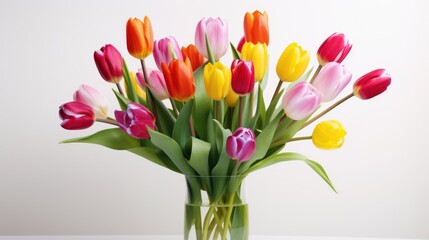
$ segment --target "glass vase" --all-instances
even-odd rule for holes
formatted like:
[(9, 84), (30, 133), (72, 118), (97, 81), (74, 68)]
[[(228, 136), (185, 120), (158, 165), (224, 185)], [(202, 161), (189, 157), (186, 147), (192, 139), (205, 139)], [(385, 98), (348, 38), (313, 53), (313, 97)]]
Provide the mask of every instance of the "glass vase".
[(245, 196), (244, 176), (186, 176), (187, 196), (185, 206), (185, 213), (184, 240), (248, 240), (248, 207)]

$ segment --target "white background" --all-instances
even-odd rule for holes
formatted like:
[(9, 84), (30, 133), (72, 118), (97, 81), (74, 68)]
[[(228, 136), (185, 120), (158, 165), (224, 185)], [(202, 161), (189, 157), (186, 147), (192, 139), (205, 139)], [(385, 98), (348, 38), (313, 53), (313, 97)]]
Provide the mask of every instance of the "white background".
[[(93, 51), (108, 43), (112, 43), (121, 51), (133, 71), (139, 67), (138, 62), (126, 52), (125, 25), (128, 18), (148, 15), (151, 19), (156, 39), (170, 35), (174, 35), (182, 46), (192, 43), (196, 24), (203, 16), (220, 16), (228, 21), (231, 41), (237, 43), (242, 33), (243, 13), (257, 9), (268, 11), (270, 28), (270, 82), (266, 92), (270, 97), (277, 82), (274, 65), (283, 50), (291, 41), (296, 41), (312, 53), (312, 65), (317, 64), (315, 54), (319, 45), (333, 32), (344, 32), (353, 43), (353, 48), (344, 63), (356, 78), (375, 68), (384, 67), (392, 74), (392, 84), (387, 92), (371, 100), (364, 101), (354, 98), (323, 118), (341, 120), (348, 131), (346, 142), (341, 149), (334, 151), (317, 150), (310, 142), (291, 143), (286, 150), (300, 152), (321, 163), (325, 168), (339, 193), (335, 194), (311, 169), (299, 162), (279, 164), (255, 173), (248, 178), (247, 188), (250, 211), (251, 234), (274, 235), (320, 235), (324, 236), (429, 238), (429, 170), (427, 140), (429, 75), (428, 71), (429, 35), (428, 1), (307, 1), (204, 1), (190, 0), (173, 2), (163, 1), (0, 1), (0, 79), (1, 83), (0, 106), (0, 234), (181, 234), (185, 184), (183, 177), (154, 165), (148, 161), (128, 153), (85, 144), (58, 145), (60, 140), (90, 134), (107, 126), (100, 124), (84, 131), (65, 131), (59, 125), (58, 106), (72, 99), (73, 92), (83, 83), (96, 87), (109, 97), (111, 115), (117, 106), (110, 89), (114, 86), (101, 80), (93, 61)], [(345, 89), (343, 96), (351, 91), (351, 85)], [(224, 62), (229, 65), (230, 51)]]

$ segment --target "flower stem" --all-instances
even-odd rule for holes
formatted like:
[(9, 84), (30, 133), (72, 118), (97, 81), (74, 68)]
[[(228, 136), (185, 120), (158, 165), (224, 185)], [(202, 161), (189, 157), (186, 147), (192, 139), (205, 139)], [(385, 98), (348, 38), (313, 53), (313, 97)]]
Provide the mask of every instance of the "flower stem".
[(113, 125), (118, 126), (118, 125), (115, 119), (109, 117), (104, 119), (102, 118), (96, 118), (96, 120), (97, 122), (101, 122)]
[(305, 140), (309, 140), (312, 139), (312, 136), (303, 136), (305, 137), (300, 137), (292, 138), (285, 140), (284, 141), (280, 140), (271, 144), (270, 147), (270, 148), (285, 144), (285, 143), (289, 142)]
[(124, 96), (125, 96), (121, 86), (119, 83), (116, 83), (116, 85), (120, 94)]
[(283, 81), (279, 80), (279, 81), (276, 88), (271, 100), (269, 105), (271, 105), (271, 103), (279, 92), (283, 83)]
[(239, 96), (239, 103), (238, 124), (237, 128), (241, 127), (242, 125), (242, 119), (244, 104), (244, 96)]
[(214, 212), (215, 208), (214, 206), (210, 206), (209, 210), (206, 215), (204, 219), (203, 228), (203, 235), (202, 240), (208, 240), (209, 234), (208, 236), (209, 231), (210, 219)]
[(226, 216), (225, 217), (224, 230), (223, 228), (222, 238), (220, 239), (225, 240), (227, 239), (227, 235), (230, 223), (230, 220), (234, 206), (234, 204), (233, 206), (235, 196), (235, 192), (232, 194), (231, 195), (228, 204), (228, 211)]
[(342, 103), (354, 96), (353, 92), (338, 101), (322, 112), (305, 123), (301, 128), (302, 129), (307, 126), (309, 125), (327, 113), (333, 109), (338, 106)]
[(319, 73), (322, 67), (323, 66), (319, 65), (314, 74), (311, 80), (310, 79), (310, 84), (312, 84)]
[(173, 115), (177, 118), (179, 114), (175, 101), (171, 98), (169, 98), (171, 104), (173, 109)]
[(216, 120), (220, 122), (219, 123), (223, 124), (222, 123), (220, 115), (221, 107), (221, 102), (219, 101), (215, 101), (216, 107)]
[(191, 135), (194, 137), (196, 137), (196, 135), (193, 122), (192, 116), (190, 116), (189, 120), (189, 124)]

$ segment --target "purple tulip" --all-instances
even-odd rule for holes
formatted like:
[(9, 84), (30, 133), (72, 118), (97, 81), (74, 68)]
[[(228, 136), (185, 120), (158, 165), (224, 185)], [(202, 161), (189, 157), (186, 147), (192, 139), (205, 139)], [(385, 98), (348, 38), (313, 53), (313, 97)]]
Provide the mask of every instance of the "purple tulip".
[(119, 83), (122, 79), (123, 75), (122, 76), (123, 60), (121, 55), (119, 52), (113, 45), (107, 44), (99, 50), (94, 52), (94, 59), (99, 72), (103, 79), (109, 82), (115, 83)]
[(60, 118), (63, 122), (61, 123), (61, 127), (68, 130), (76, 130), (88, 128), (93, 125), (95, 120), (95, 116), (93, 111), (91, 107), (83, 103), (79, 102), (69, 102), (60, 106), (59, 114)]
[(352, 74), (342, 65), (336, 62), (330, 62), (325, 65), (321, 70), (313, 82), (313, 86), (321, 93), (323, 98), (323, 102), (327, 102), (332, 100), (338, 96), (341, 91), (345, 88), (352, 78)]
[(284, 110), (287, 116), (294, 120), (301, 120), (305, 118), (315, 111), (321, 103), (322, 99), (322, 95), (312, 85), (307, 82), (298, 83), (286, 92), (283, 98), (283, 102), (282, 102)]
[(180, 60), (183, 60), (182, 53), (180, 48), (175, 38), (171, 36), (154, 41), (154, 47), (153, 54), (155, 62), (159, 70), (162, 70), (162, 67), (161, 62), (165, 62), (168, 66), (173, 58), (173, 51), (176, 58)]
[(227, 138), (226, 147), (226, 151), (230, 158), (235, 159), (240, 162), (248, 161), (254, 154), (256, 146), (255, 137), (254, 133), (251, 129), (247, 128), (240, 127), (235, 131), (233, 135)]
[(155, 123), (155, 119), (152, 113), (148, 109), (141, 105), (133, 102), (127, 104), (127, 111), (123, 111), (115, 110), (115, 117), (120, 129), (128, 134), (133, 137), (142, 139), (146, 139), (150, 136), (147, 128), (154, 129)]
[(78, 90), (74, 93), (74, 101), (80, 102), (85, 104), (91, 107), (93, 110), (95, 114), (96, 118), (100, 118), (104, 119), (108, 117), (108, 112), (107, 101), (105, 97), (93, 87), (86, 85), (81, 85)]
[(215, 60), (219, 60), (223, 56), (225, 55), (229, 46), (228, 33), (228, 27), (226, 21), (219, 18), (203, 18), (198, 24), (196, 29), (195, 36), (195, 44), (197, 49), (203, 57), (209, 58), (207, 50), (206, 42), (205, 37), (207, 33), (208, 38)]
[(253, 91), (255, 83), (255, 79), (254, 66), (252, 62), (253, 61), (248, 61), (240, 59), (241, 60), (237, 59), (232, 62), (231, 68), (232, 76), (231, 82), (231, 86), (234, 92), (239, 95), (245, 95), (250, 93)]

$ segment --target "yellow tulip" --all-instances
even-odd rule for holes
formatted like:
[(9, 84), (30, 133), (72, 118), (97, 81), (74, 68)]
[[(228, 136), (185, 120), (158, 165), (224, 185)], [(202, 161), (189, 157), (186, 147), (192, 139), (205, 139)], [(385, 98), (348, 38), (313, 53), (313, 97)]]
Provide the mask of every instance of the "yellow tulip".
[[(130, 72), (131, 79), (133, 86), (134, 89), (137, 95), (141, 98), (145, 100), (146, 98), (146, 94), (145, 90), (141, 88), (139, 84), (137, 83), (136, 78), (136, 74), (134, 72)], [(124, 84), (125, 92), (127, 92), (127, 86), (128, 85)]]
[(339, 148), (343, 145), (344, 141), (344, 136), (347, 134), (343, 126), (339, 121), (333, 120), (327, 120), (329, 121), (324, 121), (316, 125), (313, 131), (312, 138), (313, 144), (317, 147), (321, 149), (326, 149), (326, 150)]
[(294, 42), (289, 45), (283, 52), (280, 57), (277, 63), (276, 70), (278, 76), (282, 81), (287, 82), (292, 82), (300, 78), (305, 71), (309, 63), (310, 59), (310, 55), (307, 50), (303, 50), (301, 46)]
[(239, 98), (239, 95), (234, 92), (232, 88), (231, 88), (225, 99), (226, 101), (227, 106), (231, 107), (235, 107)]
[(254, 44), (250, 42), (247, 42), (243, 45), (241, 53), (241, 58), (247, 61), (251, 60), (253, 62), (255, 75), (255, 82), (260, 82), (263, 78), (265, 74), (267, 68), (268, 60), (268, 56), (267, 45), (264, 43), (260, 43)]
[(204, 81), (206, 92), (209, 97), (214, 100), (219, 101), (226, 97), (231, 88), (231, 70), (220, 62), (216, 62), (215, 64), (208, 63), (204, 68), (203, 77), (204, 75)]

